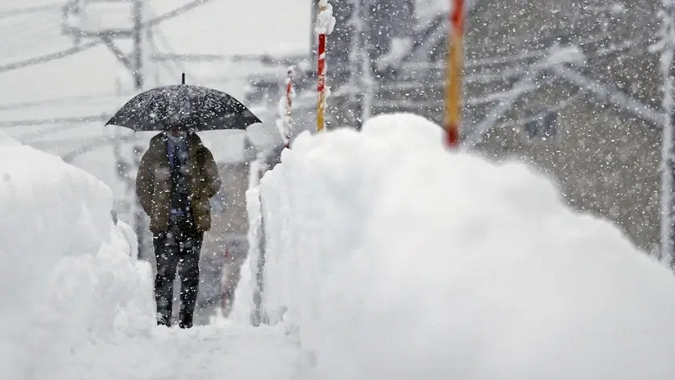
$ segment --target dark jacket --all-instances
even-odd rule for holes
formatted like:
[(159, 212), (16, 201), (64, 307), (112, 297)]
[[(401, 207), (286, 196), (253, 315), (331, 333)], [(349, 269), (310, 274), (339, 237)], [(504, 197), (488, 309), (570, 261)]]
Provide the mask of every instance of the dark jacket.
[[(172, 191), (171, 173), (167, 148), (167, 134), (163, 132), (151, 139), (148, 150), (143, 156), (140, 163), (136, 180), (136, 192), (142, 207), (150, 218), (150, 230), (154, 233), (166, 232), (169, 226)], [(201, 139), (194, 133), (189, 133), (187, 137), (188, 154), (185, 164), (185, 174), (188, 184), (190, 205), (198, 231), (208, 231), (211, 227), (210, 203), (209, 199), (217, 193), (221, 185), (217, 167), (212, 154), (202, 143)]]

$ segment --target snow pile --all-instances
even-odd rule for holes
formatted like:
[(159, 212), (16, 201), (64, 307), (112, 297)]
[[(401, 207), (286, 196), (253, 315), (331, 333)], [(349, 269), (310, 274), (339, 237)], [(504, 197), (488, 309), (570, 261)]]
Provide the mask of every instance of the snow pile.
[(675, 379), (675, 302), (675, 280), (669, 271), (634, 248), (611, 223), (570, 211), (562, 202), (554, 185), (521, 162), (496, 166), (474, 155), (450, 153), (443, 148), (440, 128), (414, 115), (389, 115), (371, 119), (360, 133), (344, 130), (313, 136), (303, 133), (283, 156), (283, 162), (263, 178), (261, 187), (267, 244), (264, 305), (273, 324), (281, 318), (288, 331), (296, 331), (301, 345), (315, 364), (315, 379), (516, 379), (520, 380), (563, 379)]
[(125, 241), (128, 245), (128, 252), (131, 258), (136, 258), (138, 254), (139, 250), (138, 240), (137, 236), (134, 231), (132, 226), (125, 222), (121, 221), (115, 221), (117, 232), (121, 234), (124, 237)]
[(320, 11), (317, 17), (315, 31), (318, 34), (331, 34), (334, 29), (336, 24), (336, 20), (333, 14), (333, 9), (331, 4), (326, 0), (320, 0), (319, 5)]
[(0, 270), (0, 366), (3, 370), (3, 379), (31, 378), (39, 366), (59, 362), (61, 355), (86, 342), (114, 338), (118, 333), (135, 334), (146, 331), (153, 325), (153, 301), (150, 281), (130, 257), (129, 244), (122, 232), (114, 226), (111, 218), (112, 196), (110, 189), (90, 175), (50, 155), (16, 143), (4, 135), (0, 135), (0, 216), (0, 256), (3, 260)]
[(247, 212), (250, 227), (247, 238), (250, 243), (247, 258), (242, 265), (240, 281), (235, 291), (234, 306), (230, 317), (238, 323), (259, 325), (259, 317), (256, 313), (256, 298), (260, 295), (257, 282), (258, 278), (258, 265), (260, 258), (260, 238), (262, 233), (261, 212), (261, 208), (258, 187), (248, 190), (246, 194), (247, 204)]
[(0, 147), (7, 146), (14, 146), (21, 145), (16, 141), (14, 140), (4, 133), (0, 132)]

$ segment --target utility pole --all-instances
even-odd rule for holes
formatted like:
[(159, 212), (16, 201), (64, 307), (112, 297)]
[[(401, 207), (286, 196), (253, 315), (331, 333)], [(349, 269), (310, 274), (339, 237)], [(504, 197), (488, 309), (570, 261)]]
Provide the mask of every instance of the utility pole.
[[(143, 14), (143, 2), (146, 0), (134, 0), (133, 9), (133, 66), (134, 68), (132, 72), (136, 91), (141, 92), (144, 87), (144, 53), (143, 35), (144, 31), (143, 24), (144, 19)], [(135, 178), (132, 184), (134, 186), (128, 189), (131, 196), (136, 200), (134, 204), (134, 227), (138, 242), (138, 255), (139, 259), (147, 259), (149, 254), (149, 250), (147, 242), (145, 238), (146, 231), (145, 227), (146, 223), (144, 212), (135, 194)], [(139, 139), (133, 138), (133, 163), (132, 168), (137, 172), (144, 149), (138, 140)]]
[[(73, 0), (64, 5), (64, 22), (63, 29), (64, 33), (73, 37), (75, 44), (79, 44), (83, 38), (96, 39), (101, 39), (113, 54), (129, 71), (132, 77), (135, 91), (139, 92), (144, 89), (145, 81), (145, 59), (144, 40), (146, 29), (144, 25), (144, 0), (121, 1), (117, 0), (98, 0), (97, 3), (118, 3), (122, 8), (131, 5), (129, 12), (131, 23), (121, 28), (102, 28), (95, 30), (87, 30), (88, 25), (83, 25), (83, 17), (86, 17), (87, 7), (93, 5), (79, 0)], [(133, 219), (134, 230), (137, 236), (139, 252), (137, 254), (139, 259), (146, 259), (148, 254), (148, 245), (146, 240), (145, 216), (135, 194), (135, 176), (144, 148), (136, 138), (132, 139), (132, 145), (131, 160), (125, 159), (122, 151), (121, 134), (116, 130), (117, 140), (114, 144), (113, 148), (116, 164), (116, 175), (126, 186), (126, 204), (124, 208)], [(116, 43), (121, 39), (131, 40), (131, 53), (125, 53)]]
[[(180, 7), (151, 19), (145, 19), (148, 13), (146, 0), (68, 0), (62, 8), (63, 12), (63, 33), (72, 37), (75, 44), (79, 45), (83, 39), (97, 40), (102, 41), (119, 61), (125, 66), (132, 76), (135, 92), (143, 91), (148, 82), (151, 55), (149, 49), (152, 36), (152, 29), (164, 21), (173, 18), (207, 3), (212, 0), (194, 0)], [(133, 215), (135, 231), (138, 237), (139, 258), (147, 258), (149, 251), (146, 237), (145, 214), (136, 199), (135, 190), (135, 175), (144, 148), (137, 139), (132, 139), (132, 159), (124, 159), (121, 147), (121, 134), (116, 134), (120, 139), (115, 143), (114, 150), (116, 161), (118, 178), (127, 185), (127, 210)], [(121, 26), (107, 27), (85, 25), (85, 20), (89, 9), (102, 5), (100, 4), (113, 5), (126, 8), (129, 13), (131, 22)], [(117, 44), (121, 39), (131, 43), (131, 52), (126, 52)]]
[[(144, 23), (144, 0), (99, 0), (90, 3), (79, 0), (70, 0), (63, 8), (63, 33), (72, 37), (76, 45), (80, 44), (82, 39), (101, 39), (113, 54), (129, 71), (133, 78), (135, 91), (142, 91), (144, 86), (145, 69), (144, 56), (144, 32), (147, 28)], [(117, 4), (121, 7), (128, 7), (131, 23), (119, 28), (99, 27), (94, 30), (87, 29), (88, 25), (82, 25), (87, 15), (87, 9), (104, 3)], [(132, 40), (132, 48), (130, 53), (126, 53), (118, 46), (118, 40)]]
[(665, 114), (663, 118), (661, 178), (661, 225), (660, 260), (673, 268), (675, 267), (675, 196), (674, 192), (675, 178), (675, 121), (675, 105), (674, 92), (675, 70), (675, 0), (662, 0), (662, 8), (660, 15), (662, 22), (659, 41), (651, 50), (660, 52), (661, 65), (663, 80), (663, 107)]
[(137, 91), (142, 91), (144, 83), (143, 66), (143, 0), (134, 0), (133, 11), (133, 68), (133, 72), (135, 87)]
[(368, 22), (368, 7), (369, 3), (363, 0), (351, 0), (351, 12), (350, 23), (352, 27), (351, 46), (349, 55), (350, 79), (349, 105), (356, 111), (351, 120), (356, 128), (360, 130), (363, 123), (371, 117), (376, 83), (373, 74), (368, 46), (369, 40), (368, 35), (370, 26)]

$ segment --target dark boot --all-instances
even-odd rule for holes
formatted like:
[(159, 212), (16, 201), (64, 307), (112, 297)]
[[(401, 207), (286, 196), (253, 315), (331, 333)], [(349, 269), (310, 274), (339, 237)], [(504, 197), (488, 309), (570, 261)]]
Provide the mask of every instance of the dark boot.
[(157, 273), (155, 279), (155, 296), (157, 311), (157, 325), (171, 326), (171, 318), (173, 302), (173, 284), (175, 277), (178, 260), (178, 247), (175, 243), (175, 239), (168, 234), (158, 234), (153, 237), (157, 267)]
[(188, 329), (193, 327), (193, 313), (184, 313), (182, 310), (179, 319), (179, 327), (182, 329)]
[[(173, 302), (173, 286), (174, 276), (165, 271), (158, 268), (158, 272), (155, 279), (155, 296), (157, 311), (157, 321), (158, 325), (171, 326), (171, 318)], [(160, 265), (158, 261), (158, 267)]]
[(181, 303), (179, 314), (179, 327), (184, 328), (191, 328), (193, 325), (193, 318), (198, 294), (199, 276), (199, 272), (198, 267), (185, 270), (181, 270), (181, 291), (180, 295)]
[(200, 253), (203, 237), (203, 233), (193, 233), (181, 246), (181, 258), (179, 262), (179, 274), (181, 281), (181, 290), (180, 294), (181, 304), (179, 316), (179, 326), (182, 328), (191, 328), (193, 325), (193, 318), (197, 300), (199, 288), (199, 263)]

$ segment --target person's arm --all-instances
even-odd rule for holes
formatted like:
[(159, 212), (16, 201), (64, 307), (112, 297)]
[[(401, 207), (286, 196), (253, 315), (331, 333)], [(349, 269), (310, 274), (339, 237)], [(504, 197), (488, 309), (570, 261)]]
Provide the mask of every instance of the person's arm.
[(136, 180), (136, 193), (142, 207), (146, 214), (150, 215), (152, 208), (152, 201), (154, 193), (154, 172), (152, 169), (152, 161), (149, 154), (146, 152), (141, 159), (138, 170)]
[(219, 174), (217, 165), (212, 154), (208, 149), (204, 148), (203, 151), (203, 175), (201, 180), (202, 182), (202, 195), (205, 199), (209, 199), (216, 195), (221, 186), (221, 179)]

